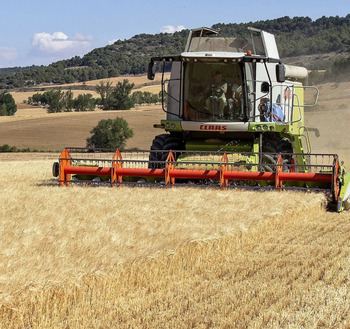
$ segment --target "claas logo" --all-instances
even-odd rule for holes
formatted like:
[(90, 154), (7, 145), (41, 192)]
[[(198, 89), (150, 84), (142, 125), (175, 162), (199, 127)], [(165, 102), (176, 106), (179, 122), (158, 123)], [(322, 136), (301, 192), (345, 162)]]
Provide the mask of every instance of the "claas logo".
[(204, 130), (217, 131), (223, 131), (227, 130), (227, 126), (225, 125), (209, 125), (204, 124), (200, 125), (200, 130)]

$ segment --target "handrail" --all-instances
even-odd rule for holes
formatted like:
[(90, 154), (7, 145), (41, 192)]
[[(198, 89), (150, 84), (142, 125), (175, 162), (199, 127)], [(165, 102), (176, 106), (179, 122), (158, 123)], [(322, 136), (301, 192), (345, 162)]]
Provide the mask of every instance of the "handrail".
[[(311, 144), (310, 140), (309, 131), (307, 127), (305, 126), (301, 126), (300, 128), (299, 126), (299, 135), (303, 136), (305, 138), (307, 147), (307, 153), (311, 153), (312, 149), (311, 151)], [(306, 136), (300, 132), (301, 129), (304, 129), (306, 132)]]
[(303, 88), (304, 90), (307, 89), (312, 89), (316, 90), (316, 93), (315, 97), (314, 102), (313, 104), (305, 104), (299, 106), (303, 107), (312, 107), (316, 105), (318, 100), (319, 94), (319, 89), (317, 87), (313, 86), (300, 86), (296, 85), (295, 88)]
[(295, 106), (293, 101), (293, 110), (294, 108), (294, 107), (298, 107), (299, 111), (300, 117), (298, 120), (290, 122), (293, 124), (299, 122), (301, 122), (303, 118), (302, 113), (300, 102), (299, 98), (297, 94), (293, 94), (293, 97), (296, 97), (298, 104), (296, 105)]

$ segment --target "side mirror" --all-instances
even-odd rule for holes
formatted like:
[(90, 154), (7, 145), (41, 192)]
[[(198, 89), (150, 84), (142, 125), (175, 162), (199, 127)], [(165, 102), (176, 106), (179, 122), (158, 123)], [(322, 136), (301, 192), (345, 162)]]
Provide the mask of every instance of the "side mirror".
[(265, 83), (264, 81), (261, 85), (261, 92), (266, 94), (270, 92), (270, 87), (269, 83), (265, 81)]
[(282, 63), (276, 65), (276, 78), (277, 82), (282, 83), (285, 81), (285, 67)]
[(154, 80), (155, 75), (156, 71), (156, 64), (153, 60), (149, 63), (148, 68), (148, 72), (147, 76), (149, 80)]

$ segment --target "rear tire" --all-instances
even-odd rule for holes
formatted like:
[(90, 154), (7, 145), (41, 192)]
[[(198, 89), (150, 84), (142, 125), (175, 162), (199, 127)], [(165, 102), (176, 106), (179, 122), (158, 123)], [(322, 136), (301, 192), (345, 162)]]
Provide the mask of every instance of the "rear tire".
[[(169, 152), (165, 152), (171, 150), (175, 151), (180, 150), (185, 150), (185, 144), (182, 137), (178, 135), (170, 134), (162, 134), (155, 137), (152, 143), (151, 150), (149, 157), (149, 168), (155, 169), (156, 168), (161, 168), (161, 169), (165, 168), (165, 162), (168, 156)], [(178, 153), (174, 153), (176, 159), (179, 155)], [(152, 150), (157, 151), (166, 151), (164, 152), (152, 152)]]

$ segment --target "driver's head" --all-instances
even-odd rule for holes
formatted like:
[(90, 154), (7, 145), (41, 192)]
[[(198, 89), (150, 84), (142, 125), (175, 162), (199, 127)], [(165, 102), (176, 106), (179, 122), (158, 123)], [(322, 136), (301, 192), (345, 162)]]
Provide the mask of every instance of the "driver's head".
[(220, 82), (222, 79), (222, 73), (218, 71), (215, 72), (215, 76), (214, 79), (215, 77), (215, 82)]
[(259, 106), (259, 110), (262, 112), (266, 111), (266, 107), (267, 103), (269, 103), (270, 100), (267, 98), (261, 98)]

